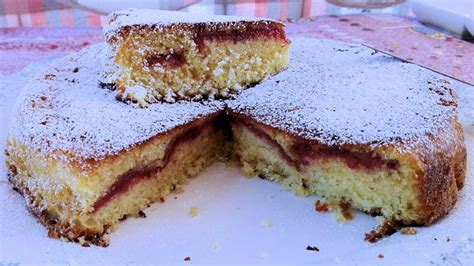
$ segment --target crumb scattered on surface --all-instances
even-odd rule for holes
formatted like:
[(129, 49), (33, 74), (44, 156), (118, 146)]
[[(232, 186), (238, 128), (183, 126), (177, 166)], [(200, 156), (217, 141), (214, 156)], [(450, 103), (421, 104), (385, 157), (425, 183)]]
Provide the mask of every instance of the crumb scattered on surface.
[(342, 223), (346, 223), (353, 219), (354, 217), (349, 204), (343, 201), (342, 201), (335, 203), (331, 203), (330, 202), (329, 207), (337, 221), (337, 222)]
[(188, 256), (187, 255), (184, 259), (184, 261), (191, 261), (191, 258)]
[(368, 233), (365, 234), (365, 240), (371, 243), (374, 243), (386, 236), (389, 236), (396, 232), (397, 228), (396, 224), (390, 221), (386, 221), (383, 225), (379, 226), (378, 226), (374, 229), (373, 229)]
[(446, 242), (450, 242), (452, 239), (451, 240), (450, 236), (446, 236)]
[(89, 245), (88, 241), (86, 241), (84, 236), (82, 236), (78, 238), (78, 240), (79, 244), (83, 247), (90, 247), (90, 243)]
[(190, 216), (192, 217), (196, 217), (198, 215), (198, 211), (197, 207), (191, 207), (190, 210)]
[(273, 227), (271, 226), (273, 226), (271, 221), (267, 220), (263, 220), (265, 221), (262, 221), (262, 226), (269, 229)]
[(318, 212), (327, 212), (329, 209), (329, 207), (327, 203), (325, 202), (323, 202), (319, 200), (318, 199), (315, 203), (315, 210)]
[(437, 238), (435, 236), (434, 240), (437, 241)]
[(146, 212), (140, 211), (138, 212), (138, 216), (142, 218), (146, 218), (147, 217), (145, 213)]
[(309, 244), (306, 248), (306, 250), (310, 251), (314, 251), (319, 252), (320, 250), (318, 247), (314, 246), (310, 246)]
[(218, 241), (214, 241), (213, 246), (213, 250), (216, 251), (220, 250), (220, 245)]
[(415, 235), (417, 234), (417, 230), (415, 228), (411, 227), (405, 227), (400, 230), (400, 233), (404, 235)]
[(339, 204), (339, 206), (341, 210), (343, 216), (345, 220), (352, 220), (354, 216), (353, 216), (352, 212), (348, 203), (341, 201)]
[(383, 259), (384, 257), (385, 256), (381, 253), (379, 253), (378, 256), (378, 258)]

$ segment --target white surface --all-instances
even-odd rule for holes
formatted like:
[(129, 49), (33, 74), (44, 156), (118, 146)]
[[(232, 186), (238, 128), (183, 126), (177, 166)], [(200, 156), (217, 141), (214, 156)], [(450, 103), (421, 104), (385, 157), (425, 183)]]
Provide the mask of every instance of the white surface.
[[(276, 184), (256, 178), (246, 179), (239, 170), (220, 163), (214, 165), (192, 181), (185, 189), (185, 193), (168, 197), (165, 203), (155, 204), (145, 210), (147, 219), (131, 218), (119, 224), (117, 231), (111, 234), (111, 245), (106, 248), (94, 247), (84, 248), (76, 244), (64, 242), (46, 237), (46, 229), (27, 211), (22, 197), (11, 189), (6, 177), (3, 152), (0, 159), (0, 264), (17, 263), (133, 263), (137, 264), (148, 263), (203, 263), (236, 264), (246, 263), (289, 264), (315, 263), (330, 264), (443, 264), (454, 265), (467, 264), (474, 259), (474, 200), (473, 196), (474, 142), (474, 88), (455, 82), (460, 101), (460, 116), (464, 125), (468, 152), (468, 178), (457, 205), (447, 217), (428, 228), (418, 228), (418, 234), (414, 236), (395, 234), (374, 244), (363, 241), (364, 236), (376, 223), (375, 219), (362, 213), (356, 213), (356, 218), (347, 224), (338, 224), (330, 213), (318, 213), (313, 210), (316, 197), (301, 198), (283, 190)], [(6, 125), (11, 106), (19, 90), (43, 65), (32, 65), (20, 73), (7, 77), (0, 78), (0, 149), (4, 150)], [(190, 207), (197, 207), (199, 216), (191, 217)], [(320, 247), (319, 252), (305, 250), (307, 245)], [(192, 257), (190, 262), (183, 261), (186, 256)], [(377, 257), (380, 252), (385, 256), (382, 260)], [(451, 241), (445, 241), (449, 235)]]
[(412, 11), (420, 21), (430, 24), (455, 33), (461, 35), (467, 31), (474, 37), (474, 1), (470, 0), (449, 0), (451, 1), (443, 0), (411, 0)]

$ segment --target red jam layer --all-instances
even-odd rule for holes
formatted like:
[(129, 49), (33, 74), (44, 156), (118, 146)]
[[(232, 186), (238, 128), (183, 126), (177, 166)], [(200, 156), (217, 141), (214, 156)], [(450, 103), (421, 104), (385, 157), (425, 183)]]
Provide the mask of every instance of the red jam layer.
[(233, 116), (232, 115), (231, 120), (232, 127), (238, 127), (240, 126), (245, 127), (249, 130), (255, 135), (261, 139), (262, 139), (276, 151), (280, 157), (293, 167), (299, 170), (299, 164), (288, 154), (286, 152), (281, 145), (269, 136), (266, 132), (250, 123), (248, 123), (242, 119)]
[(248, 40), (261, 39), (275, 39), (284, 40), (287, 44), (289, 41), (286, 37), (285, 32), (282, 25), (278, 23), (259, 22), (261, 23), (246, 23), (244, 28), (234, 29), (220, 30), (216, 30), (213, 28), (206, 25), (202, 25), (198, 27), (194, 40), (200, 52), (204, 51), (205, 47), (204, 41), (208, 40), (221, 42), (226, 41), (232, 41), (235, 43), (244, 41)]
[(146, 64), (148, 67), (152, 67), (158, 64), (166, 68), (171, 69), (179, 68), (181, 66), (186, 63), (186, 59), (184, 55), (177, 53), (169, 53), (167, 54), (152, 54), (148, 55), (145, 59), (146, 60)]
[(378, 155), (373, 155), (369, 153), (357, 152), (341, 149), (338, 147), (331, 147), (317, 148), (306, 141), (302, 140), (295, 141), (290, 147), (290, 154), (277, 142), (273, 139), (263, 130), (251, 123), (247, 122), (240, 118), (233, 117), (231, 120), (233, 126), (243, 126), (245, 127), (258, 137), (262, 139), (276, 150), (280, 157), (293, 167), (299, 171), (301, 171), (313, 161), (315, 161), (326, 158), (336, 158), (344, 161), (349, 168), (356, 170), (360, 170), (373, 171), (384, 168), (391, 170), (396, 170), (400, 167), (398, 161), (394, 160), (384, 160)]
[(394, 170), (399, 169), (398, 161), (394, 160), (384, 160), (378, 155), (372, 155), (371, 153), (357, 152), (341, 149), (337, 147), (316, 148), (308, 143), (296, 141), (291, 145), (290, 150), (295, 157), (299, 159), (300, 164), (305, 166), (310, 164), (312, 161), (327, 158), (338, 158), (344, 161), (349, 168), (356, 170), (371, 170), (380, 169), (386, 167), (387, 169)]
[[(233, 29), (231, 28), (225, 29), (225, 26), (221, 26), (223, 29), (212, 27), (204, 24), (196, 26), (194, 41), (196, 44), (199, 52), (204, 52), (206, 47), (204, 42), (208, 40), (220, 42), (229, 41), (236, 43), (248, 40), (261, 39), (277, 39), (282, 40), (286, 43), (290, 42), (286, 37), (285, 32), (282, 25), (278, 23), (258, 22), (260, 23), (243, 23), (244, 26), (237, 29)], [(150, 54), (145, 59), (146, 64), (148, 67), (152, 67), (158, 64), (169, 69), (175, 69), (180, 67), (186, 63), (186, 59), (184, 55), (177, 53), (170, 53), (166, 54), (161, 53), (157, 54)]]
[(107, 192), (94, 203), (94, 212), (98, 211), (105, 206), (115, 197), (127, 192), (135, 185), (141, 181), (155, 177), (157, 173), (163, 170), (170, 162), (172, 157), (179, 146), (196, 139), (206, 128), (211, 127), (217, 130), (217, 124), (218, 118), (212, 119), (198, 126), (193, 126), (174, 138), (167, 147), (163, 158), (160, 165), (156, 165), (153, 163), (144, 167), (136, 167), (131, 169), (117, 177), (117, 181), (111, 186)]

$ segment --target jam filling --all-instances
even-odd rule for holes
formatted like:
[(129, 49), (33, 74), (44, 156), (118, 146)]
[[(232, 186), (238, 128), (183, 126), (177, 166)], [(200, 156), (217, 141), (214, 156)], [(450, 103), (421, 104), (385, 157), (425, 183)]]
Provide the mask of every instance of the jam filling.
[(299, 164), (292, 157), (288, 155), (281, 145), (270, 137), (266, 132), (250, 123), (247, 122), (240, 118), (239, 118), (232, 116), (231, 121), (232, 126), (243, 126), (250, 130), (251, 132), (261, 139), (262, 139), (274, 149), (277, 151), (278, 155), (290, 165), (298, 170), (300, 170)]
[(126, 192), (141, 181), (155, 177), (157, 173), (163, 170), (170, 162), (178, 147), (187, 142), (195, 140), (206, 128), (213, 127), (216, 131), (218, 128), (216, 123), (219, 121), (219, 115), (218, 117), (210, 120), (200, 125), (191, 127), (179, 135), (168, 144), (163, 159), (159, 160), (162, 164), (151, 163), (150, 165), (143, 167), (141, 166), (131, 169), (117, 177), (117, 181), (109, 188), (107, 192), (94, 203), (94, 213), (98, 211), (105, 206), (115, 197)]
[(301, 171), (313, 161), (328, 158), (337, 158), (345, 162), (348, 167), (354, 170), (361, 170), (372, 171), (383, 168), (391, 170), (397, 170), (399, 167), (399, 162), (395, 160), (386, 160), (377, 155), (372, 155), (371, 153), (357, 152), (342, 149), (338, 147), (317, 147), (303, 140), (296, 140), (290, 147), (290, 153), (286, 152), (282, 146), (268, 135), (267, 133), (253, 124), (245, 121), (241, 118), (234, 117), (231, 119), (233, 126), (244, 126), (258, 137), (262, 139), (274, 148), (282, 159), (299, 171)]
[(336, 147), (315, 148), (310, 144), (303, 141), (295, 141), (290, 147), (291, 151), (301, 164), (305, 166), (310, 164), (312, 160), (318, 160), (324, 158), (338, 158), (343, 160), (350, 169), (357, 170), (370, 170), (379, 169), (385, 167), (391, 170), (395, 170), (399, 168), (398, 161), (394, 160), (384, 160), (378, 155), (374, 155), (370, 153), (357, 152), (346, 150)]
[(194, 41), (197, 45), (198, 51), (203, 52), (206, 47), (204, 43), (207, 40), (222, 42), (225, 41), (232, 41), (235, 43), (247, 40), (252, 40), (260, 38), (265, 39), (277, 39), (284, 40), (287, 44), (289, 41), (286, 37), (285, 32), (282, 25), (275, 23), (260, 23), (246, 23), (244, 27), (237, 29), (217, 30), (212, 27), (209, 27), (205, 25), (201, 25), (197, 28), (195, 36)]
[(186, 63), (186, 59), (184, 55), (177, 53), (171, 53), (165, 54), (159, 53), (161, 54), (151, 54), (149, 55), (145, 58), (146, 66), (151, 67), (153, 67), (158, 64), (166, 68), (171, 69), (179, 68), (181, 66)]
[[(205, 41), (208, 40), (220, 42), (227, 41), (231, 41), (235, 43), (247, 40), (251, 40), (259, 38), (270, 39), (277, 39), (284, 40), (287, 44), (289, 41), (286, 37), (283, 26), (277, 23), (245, 23), (244, 26), (237, 29), (217, 29), (204, 24), (196, 26), (195, 31), (194, 40), (200, 53), (204, 53), (206, 48)], [(158, 53), (156, 54), (151, 54), (145, 57), (145, 63), (147, 67), (152, 67), (158, 64), (169, 69), (175, 69), (180, 67), (187, 62), (185, 56), (179, 53)]]

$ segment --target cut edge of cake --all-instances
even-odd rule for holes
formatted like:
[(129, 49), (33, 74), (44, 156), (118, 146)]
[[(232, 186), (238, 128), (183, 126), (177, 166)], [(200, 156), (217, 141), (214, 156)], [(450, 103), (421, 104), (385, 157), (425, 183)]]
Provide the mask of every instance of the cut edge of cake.
[(90, 243), (100, 246), (108, 246), (107, 233), (114, 229), (117, 223), (128, 216), (136, 216), (144, 209), (153, 203), (162, 201), (168, 194), (182, 190), (181, 186), (188, 183), (191, 178), (216, 161), (223, 160), (228, 152), (228, 133), (225, 125), (222, 125), (222, 112), (217, 112), (159, 135), (118, 155), (109, 156), (94, 162), (94, 166), (84, 170), (80, 165), (50, 158), (46, 158), (23, 145), (13, 138), (9, 138), (6, 155), (10, 181), (16, 190), (24, 196), (28, 208), (48, 229), (48, 236), (76, 242), (86, 246)]
[(115, 69), (112, 73), (105, 73), (109, 83), (114, 84), (118, 99), (144, 106), (161, 101), (172, 102), (182, 99), (192, 100), (228, 98), (248, 87), (260, 82), (266, 77), (274, 75), (286, 67), (288, 60), (288, 50), (290, 42), (285, 35), (283, 23), (272, 20), (253, 17), (205, 16), (180, 12), (131, 9), (109, 15), (108, 24), (103, 30), (112, 51), (113, 65)]
[[(403, 225), (419, 225), (428, 226), (448, 213), (456, 203), (459, 191), (463, 187), (466, 174), (466, 150), (463, 144), (463, 133), (462, 128), (456, 118), (452, 118), (452, 127), (432, 136), (431, 142), (435, 147), (419, 145), (410, 151), (400, 151), (402, 143), (376, 146), (372, 145), (326, 145), (317, 141), (305, 139), (257, 122), (250, 117), (231, 113), (231, 121), (233, 136), (233, 158), (238, 161), (247, 176), (258, 176), (281, 184), (284, 188), (302, 196), (318, 195), (337, 205), (342, 204), (372, 215), (379, 215), (393, 223)], [(443, 141), (454, 134), (455, 139), (447, 145)]]

